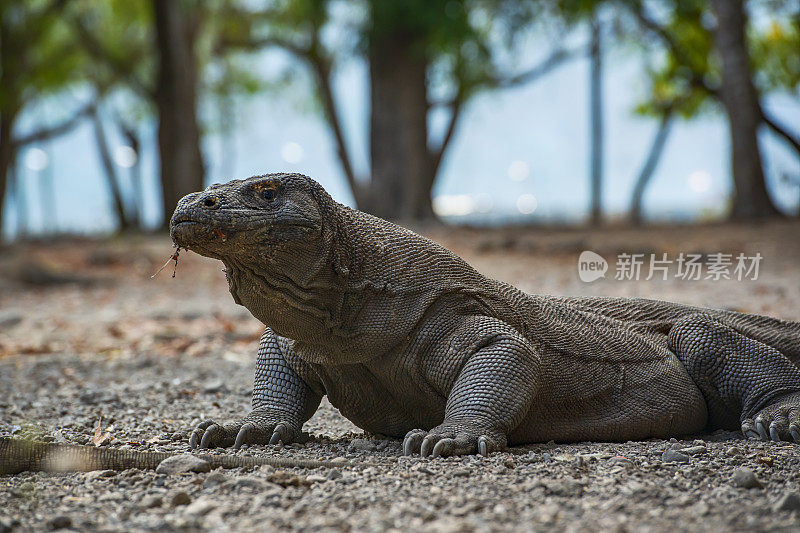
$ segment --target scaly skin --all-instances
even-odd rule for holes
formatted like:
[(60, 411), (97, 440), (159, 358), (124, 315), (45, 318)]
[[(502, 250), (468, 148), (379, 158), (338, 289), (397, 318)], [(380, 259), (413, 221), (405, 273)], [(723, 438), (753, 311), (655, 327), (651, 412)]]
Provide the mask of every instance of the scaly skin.
[(206, 420), (191, 435), (192, 446), (209, 447), (302, 440), (302, 425), (314, 412), (324, 394), (347, 418), (366, 431), (404, 438), (404, 453), (439, 456), (493, 452), (512, 444), (549, 441), (626, 440), (676, 436), (708, 429), (740, 427), (747, 436), (799, 441), (800, 433), (800, 324), (766, 317), (649, 300), (612, 298), (567, 298), (526, 294), (509, 285), (484, 277), (448, 250), (404, 228), (336, 203), (314, 180), (298, 174), (271, 174), (214, 186), (182, 198), (171, 221), (171, 236), (177, 245), (224, 262), (232, 297), (267, 326), (258, 352), (252, 413), (224, 424)]

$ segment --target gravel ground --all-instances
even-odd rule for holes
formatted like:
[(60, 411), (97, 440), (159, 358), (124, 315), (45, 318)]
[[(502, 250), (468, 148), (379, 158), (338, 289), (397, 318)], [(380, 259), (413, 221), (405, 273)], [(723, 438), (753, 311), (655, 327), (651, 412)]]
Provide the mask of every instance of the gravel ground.
[[(800, 456), (795, 445), (743, 441), (737, 433), (724, 432), (673, 439), (622, 443), (535, 444), (480, 458), (425, 459), (400, 457), (401, 442), (362, 433), (326, 402), (304, 428), (314, 436), (308, 444), (282, 447), (253, 446), (238, 453), (324, 459), (347, 457), (357, 466), (284, 472), (268, 467), (170, 475), (139, 471), (62, 474), (29, 473), (0, 477), (0, 533), (19, 527), (23, 530), (249, 530), (253, 528), (464, 531), (483, 530), (797, 530), (800, 526)], [(148, 450), (187, 451), (187, 432), (202, 419), (235, 417), (248, 410), (255, 349), (261, 325), (230, 300), (219, 264), (191, 254), (181, 255), (175, 280), (168, 268), (152, 282), (148, 276), (170, 255), (169, 243), (161, 237), (98, 241), (63, 241), (18, 245), (0, 250), (0, 435), (34, 435), (57, 442), (90, 443), (99, 420), (108, 446)], [(594, 231), (432, 229), (427, 234), (463, 255), (482, 271), (532, 292), (649, 296), (710, 306), (723, 306), (799, 320), (800, 312), (800, 223), (784, 222), (752, 227), (664, 228), (647, 232), (629, 229)], [(588, 285), (577, 280), (577, 255), (588, 248), (608, 258), (620, 252), (760, 252), (764, 257), (758, 281), (615, 281), (612, 276)]]

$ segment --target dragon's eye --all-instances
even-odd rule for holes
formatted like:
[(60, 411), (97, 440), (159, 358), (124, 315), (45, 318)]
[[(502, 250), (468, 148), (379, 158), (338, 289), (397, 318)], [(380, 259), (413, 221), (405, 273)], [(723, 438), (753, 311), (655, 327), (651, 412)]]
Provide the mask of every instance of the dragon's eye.
[(273, 201), (277, 196), (277, 190), (272, 188), (266, 188), (268, 189), (264, 189), (261, 193), (262, 198), (263, 198), (267, 201)]
[(272, 182), (262, 182), (260, 183), (256, 183), (253, 188), (257, 196), (264, 200), (268, 202), (272, 202), (278, 197), (279, 193), (279, 184)]

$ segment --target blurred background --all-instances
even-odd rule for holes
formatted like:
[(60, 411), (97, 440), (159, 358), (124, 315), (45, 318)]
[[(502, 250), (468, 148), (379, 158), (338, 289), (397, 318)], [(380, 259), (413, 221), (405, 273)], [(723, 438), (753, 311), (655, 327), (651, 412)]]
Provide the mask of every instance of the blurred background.
[(0, 0), (0, 217), (4, 239), (68, 233), (94, 234), (163, 228), (180, 197), (215, 182), (275, 171), (300, 171), (320, 181), (337, 200), (387, 218), (410, 222), (433, 220), (470, 225), (677, 222), (797, 216), (800, 205), (800, 0), (408, 0), (404, 1), (248, 0)]

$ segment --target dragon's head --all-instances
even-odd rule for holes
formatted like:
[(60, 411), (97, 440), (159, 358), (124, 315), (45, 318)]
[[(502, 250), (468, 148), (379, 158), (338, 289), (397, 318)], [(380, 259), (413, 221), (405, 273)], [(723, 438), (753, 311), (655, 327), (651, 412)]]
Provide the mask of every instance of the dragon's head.
[(180, 200), (170, 222), (170, 235), (175, 244), (203, 255), (220, 259), (239, 257), (289, 256), (302, 250), (311, 250), (322, 237), (324, 212), (335, 203), (319, 184), (307, 176), (296, 174), (274, 173), (212, 185), (200, 192), (189, 194)]

